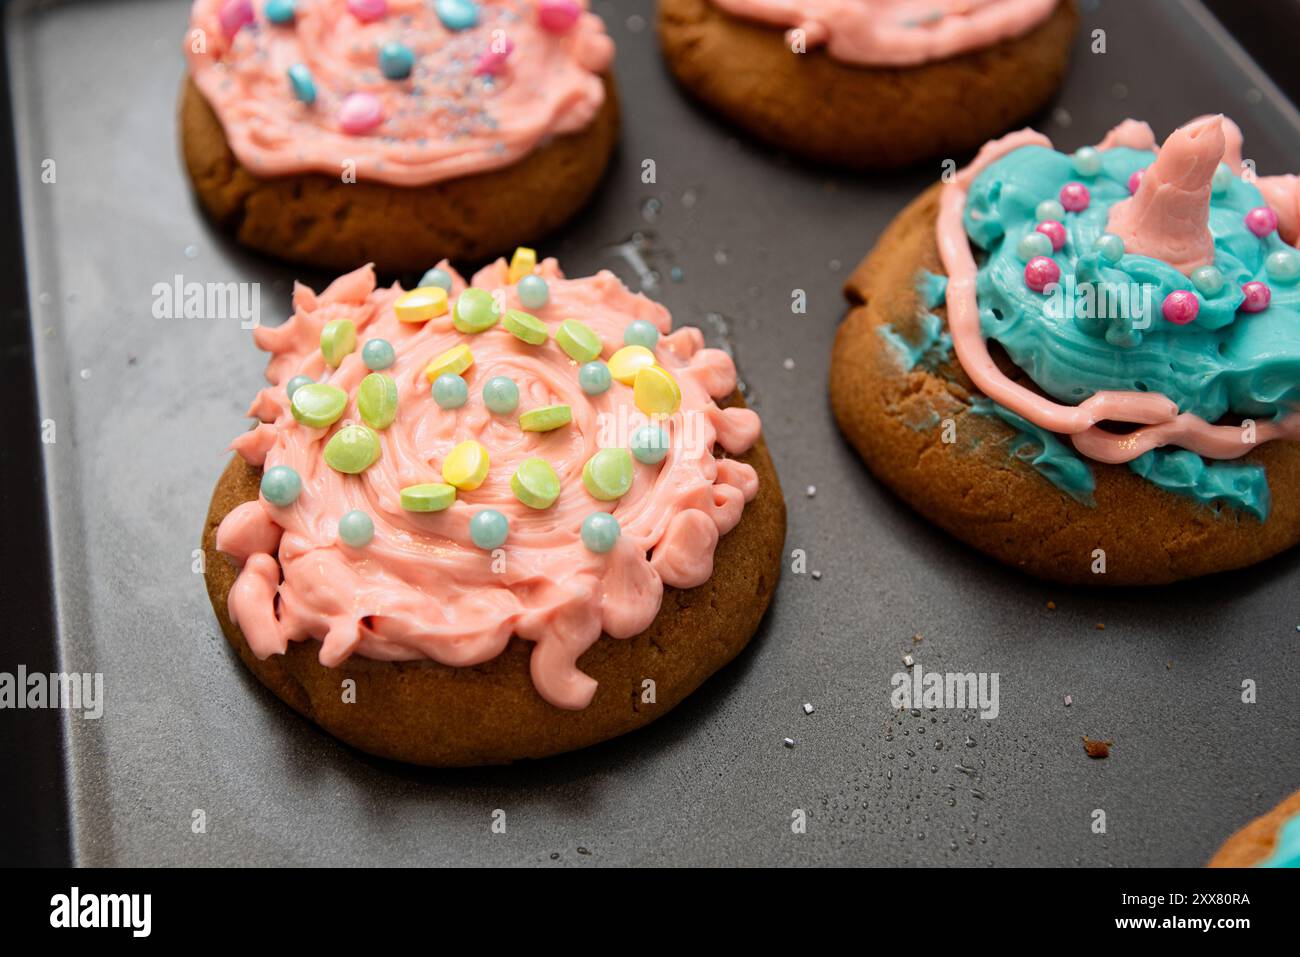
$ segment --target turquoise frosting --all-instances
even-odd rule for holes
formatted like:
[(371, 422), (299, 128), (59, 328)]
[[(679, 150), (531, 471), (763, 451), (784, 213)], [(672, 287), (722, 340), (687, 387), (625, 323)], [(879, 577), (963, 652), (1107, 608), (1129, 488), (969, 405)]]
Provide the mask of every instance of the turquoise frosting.
[(971, 411), (977, 414), (996, 416), (1018, 431), (1010, 444), (1010, 452), (1018, 458), (1029, 463), (1059, 488), (1080, 502), (1092, 506), (1095, 480), (1091, 469), (1085, 461), (1049, 431), (1035, 425), (1016, 413), (982, 396), (972, 400)]
[(1291, 868), (1300, 867), (1300, 814), (1290, 818), (1279, 831), (1276, 844), (1269, 857), (1259, 862), (1257, 866), (1272, 868)]
[[(1233, 176), (1227, 189), (1212, 198), (1209, 225), (1215, 248), (1215, 264), (1226, 280), (1222, 290), (1207, 299), (1181, 272), (1156, 259), (1128, 253), (1112, 264), (1094, 249), (1105, 230), (1110, 206), (1128, 197), (1129, 175), (1153, 162), (1155, 153), (1119, 147), (1102, 152), (1102, 171), (1095, 177), (1080, 177), (1069, 156), (1041, 146), (1024, 146), (993, 163), (972, 181), (963, 222), (971, 241), (986, 253), (976, 280), (982, 334), (998, 343), (1044, 392), (1062, 403), (1075, 404), (1102, 390), (1149, 391), (1167, 395), (1180, 408), (1214, 423), (1226, 417), (1277, 418), (1300, 405), (1300, 285), (1270, 281), (1263, 266), (1269, 253), (1290, 247), (1275, 233), (1260, 240), (1244, 224), (1245, 213), (1266, 203), (1256, 186)], [(1206, 463), (1193, 453), (1173, 449), (1152, 451), (1131, 464), (1133, 471), (1162, 488), (1206, 502), (1218, 499), (1264, 518), (1269, 510), (1268, 486), (1261, 466)], [(1085, 183), (1092, 197), (1086, 211), (1064, 214), (1067, 244), (1052, 256), (1061, 269), (1060, 295), (1036, 293), (1027, 286), (1017, 244), (1037, 226), (1036, 207), (1073, 180)], [(1193, 290), (1201, 306), (1196, 321), (1180, 327), (1162, 319), (1161, 303), (1172, 290)], [(1266, 281), (1272, 292), (1270, 308), (1255, 314), (1239, 313), (1243, 282)]]
[(914, 344), (887, 323), (878, 328), (879, 334), (897, 354), (900, 362), (906, 371), (910, 371), (923, 362), (931, 368), (949, 360), (952, 347), (951, 336), (943, 320), (931, 311), (944, 302), (946, 296), (947, 276), (922, 271), (917, 278), (917, 290), (925, 310), (918, 316), (920, 337)]

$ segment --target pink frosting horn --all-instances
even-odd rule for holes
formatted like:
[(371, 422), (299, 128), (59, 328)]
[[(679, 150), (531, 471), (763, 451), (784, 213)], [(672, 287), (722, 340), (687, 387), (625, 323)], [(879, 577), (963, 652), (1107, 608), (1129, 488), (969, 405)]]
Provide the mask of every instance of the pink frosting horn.
[(1111, 207), (1107, 230), (1121, 237), (1128, 252), (1147, 256), (1166, 262), (1186, 275), (1201, 266), (1212, 264), (1214, 256), (1213, 240), (1208, 227), (1212, 177), (1225, 152), (1226, 145), (1222, 116), (1213, 116), (1194, 122), (1174, 131), (1166, 140), (1155, 161), (1146, 171), (1135, 195)]

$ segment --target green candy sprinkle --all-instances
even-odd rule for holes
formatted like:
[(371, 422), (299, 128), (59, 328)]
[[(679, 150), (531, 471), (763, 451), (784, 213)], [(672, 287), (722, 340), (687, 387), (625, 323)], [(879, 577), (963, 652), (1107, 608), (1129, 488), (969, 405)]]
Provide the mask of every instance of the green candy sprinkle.
[(602, 501), (612, 501), (620, 498), (628, 492), (632, 484), (634, 472), (632, 456), (626, 449), (616, 448), (607, 448), (596, 452), (584, 465), (582, 476), (584, 485), (589, 493), (595, 498)]
[(326, 323), (322, 330), (320, 340), (320, 348), (327, 364), (332, 368), (337, 368), (346, 356), (354, 350), (356, 342), (356, 327), (349, 319), (335, 319)]
[(513, 309), (507, 311), (503, 319), (503, 325), (512, 335), (530, 345), (542, 345), (546, 343), (549, 337), (548, 329), (545, 323), (528, 313)]
[(323, 383), (311, 383), (297, 388), (291, 400), (291, 411), (297, 421), (307, 426), (315, 428), (325, 428), (339, 419), (347, 405), (348, 397), (344, 391), (334, 386)]
[(519, 418), (519, 425), (522, 431), (537, 432), (547, 432), (568, 425), (572, 420), (571, 406), (565, 404), (541, 407), (521, 414)]
[(396, 382), (387, 375), (376, 372), (368, 375), (361, 381), (357, 393), (357, 408), (364, 422), (373, 429), (383, 430), (390, 426), (394, 420), (398, 409), (398, 392)]
[(454, 486), (441, 483), (426, 483), (407, 487), (401, 489), (399, 495), (401, 507), (406, 511), (419, 512), (433, 512), (445, 510), (453, 504), (456, 499), (456, 490)]
[(542, 458), (531, 458), (522, 462), (516, 470), (511, 480), (511, 488), (517, 499), (528, 507), (539, 510), (549, 508), (557, 499), (562, 488), (559, 477), (551, 465)]
[(375, 431), (364, 425), (346, 425), (335, 433), (326, 445), (323, 453), (326, 463), (335, 470), (347, 474), (359, 474), (374, 464), (379, 457), (381, 450), (379, 438)]
[(460, 294), (456, 301), (453, 319), (453, 327), (460, 332), (470, 334), (483, 332), (495, 325), (499, 319), (496, 303), (491, 293), (482, 289), (469, 288)]
[(600, 356), (603, 346), (598, 336), (589, 327), (574, 319), (566, 319), (560, 325), (555, 336), (557, 342), (565, 353), (576, 362), (584, 363), (592, 361)]

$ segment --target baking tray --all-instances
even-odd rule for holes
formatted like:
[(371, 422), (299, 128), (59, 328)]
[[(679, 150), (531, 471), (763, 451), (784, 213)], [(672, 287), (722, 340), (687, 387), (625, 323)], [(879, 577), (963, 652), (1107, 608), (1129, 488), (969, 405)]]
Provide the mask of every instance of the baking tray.
[[(189, 4), (175, 0), (11, 4), (8, 41), (40, 412), (58, 423), (58, 443), (44, 447), (55, 586), (55, 637), (62, 669), (103, 672), (107, 707), (101, 720), (63, 719), (73, 856), (78, 864), (963, 864), (1201, 865), (1228, 833), (1300, 785), (1297, 555), (1180, 587), (1113, 592), (1046, 586), (993, 563), (933, 528), (876, 484), (837, 433), (826, 405), (826, 370), (846, 275), (893, 215), (939, 174), (939, 166), (880, 178), (813, 169), (747, 143), (684, 100), (659, 61), (650, 2), (597, 2), (616, 41), (626, 126), (613, 169), (591, 208), (542, 248), (574, 275), (610, 267), (734, 353), (765, 430), (791, 508), (787, 549), (806, 552), (808, 574), (787, 573), (752, 647), (675, 711), (646, 730), (580, 753), (506, 768), (434, 772), (374, 760), (332, 740), (264, 691), (227, 649), (192, 563), (211, 492), (265, 362), (236, 320), (156, 320), (151, 309), (156, 282), (259, 280), (266, 322), (288, 315), (291, 278), (326, 279), (240, 251), (198, 215), (178, 157), (174, 116)], [(1190, 2), (1084, 3), (1084, 28), (1064, 93), (1039, 124), (1064, 147), (1092, 143), (1123, 116), (1146, 117), (1161, 134), (1197, 113), (1222, 110), (1238, 120), (1261, 172), (1300, 167), (1300, 116), (1204, 10)], [(909, 653), (926, 669), (999, 673), (1001, 715), (892, 710), (890, 681)], [(1085, 758), (1082, 734), (1115, 741), (1109, 760)], [(791, 315), (792, 290), (806, 290), (808, 314)], [(1106, 30), (1106, 53), (1089, 53), (1090, 30)], [(1258, 682), (1258, 704), (1241, 703), (1244, 678)], [(641, 184), (642, 160), (656, 160), (657, 184)], [(42, 160), (56, 160), (56, 183), (41, 182)], [(506, 811), (506, 833), (492, 833), (493, 810)], [(1093, 810), (1106, 811), (1106, 833), (1093, 833)], [(791, 830), (795, 810), (807, 812), (806, 834)], [(206, 834), (191, 832), (196, 809), (206, 813)]]

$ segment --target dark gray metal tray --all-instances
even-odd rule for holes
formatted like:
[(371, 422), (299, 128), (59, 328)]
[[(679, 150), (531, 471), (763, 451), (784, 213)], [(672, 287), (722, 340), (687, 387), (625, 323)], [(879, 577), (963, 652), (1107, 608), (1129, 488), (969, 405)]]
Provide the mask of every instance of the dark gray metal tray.
[[(214, 232), (196, 210), (177, 154), (174, 113), (188, 3), (158, 0), (12, 4), (8, 11), (9, 50), (41, 415), (57, 422), (58, 442), (45, 447), (61, 668), (105, 673), (106, 712), (100, 721), (64, 718), (74, 859), (80, 864), (460, 864), (769, 863), (1201, 865), (1229, 832), (1300, 786), (1297, 555), (1187, 586), (1119, 593), (1050, 587), (993, 564), (929, 526), (875, 483), (837, 433), (826, 405), (826, 370), (845, 276), (890, 219), (940, 168), (875, 178), (809, 169), (743, 141), (683, 100), (659, 61), (650, 2), (596, 2), (618, 44), (626, 126), (614, 169), (590, 210), (544, 247), (573, 275), (610, 267), (734, 350), (778, 467), (791, 511), (787, 550), (803, 549), (819, 575), (786, 573), (767, 621), (748, 652), (669, 716), (643, 732), (567, 757), (501, 769), (437, 773), (368, 759), (324, 735), (267, 694), (227, 650), (192, 562), (211, 491), (262, 375), (263, 359), (237, 321), (154, 319), (152, 287), (179, 274), (192, 281), (260, 281), (266, 320), (287, 315), (291, 279), (324, 280), (245, 253)], [(1300, 168), (1300, 116), (1196, 3), (1085, 3), (1085, 28), (1060, 104), (1039, 124), (1064, 147), (1091, 143), (1123, 116), (1146, 117), (1161, 135), (1196, 114), (1221, 110), (1236, 118), (1261, 172)], [(889, 685), (907, 652), (928, 669), (1000, 673), (1001, 715), (990, 721), (965, 712), (894, 712)], [(1109, 760), (1088, 760), (1079, 741), (1083, 734), (1115, 740)], [(791, 290), (807, 290), (808, 315), (790, 315)], [(1087, 51), (1093, 28), (1106, 29), (1106, 54)], [(1258, 681), (1259, 703), (1241, 703), (1244, 678)], [(656, 160), (658, 184), (639, 182), (644, 158)], [(57, 182), (41, 182), (42, 160), (56, 160)], [(506, 833), (491, 831), (493, 809), (506, 811)], [(1093, 810), (1106, 810), (1106, 834), (1091, 830)], [(807, 833), (791, 832), (796, 809), (807, 811)], [(206, 812), (206, 834), (191, 832), (196, 809)]]

